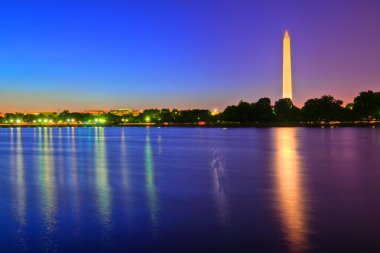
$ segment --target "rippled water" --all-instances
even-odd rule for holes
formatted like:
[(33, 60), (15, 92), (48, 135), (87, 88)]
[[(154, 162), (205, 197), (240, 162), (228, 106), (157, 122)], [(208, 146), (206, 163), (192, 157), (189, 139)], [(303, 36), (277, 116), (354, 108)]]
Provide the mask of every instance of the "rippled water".
[(354, 128), (325, 129), (285, 128), (256, 129), (182, 128), (9, 128), (0, 130), (0, 244), (2, 252), (22, 251), (37, 252), (64, 252), (68, 251), (109, 252), (286, 252), (361, 252), (365, 251), (380, 252), (380, 129)]

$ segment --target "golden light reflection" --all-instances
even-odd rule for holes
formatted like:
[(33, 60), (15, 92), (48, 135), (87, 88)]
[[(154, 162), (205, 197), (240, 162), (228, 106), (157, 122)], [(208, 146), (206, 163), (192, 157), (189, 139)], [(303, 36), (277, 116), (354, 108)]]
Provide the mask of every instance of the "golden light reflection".
[(99, 212), (101, 221), (105, 227), (110, 228), (111, 224), (111, 217), (110, 219), (111, 212), (111, 208), (110, 189), (108, 179), (108, 167), (106, 149), (105, 139), (104, 128), (100, 127), (95, 127), (95, 138), (94, 142), (95, 154), (95, 169), (96, 177), (97, 199)]
[(148, 205), (150, 213), (151, 221), (153, 225), (155, 232), (157, 232), (158, 221), (157, 212), (158, 214), (157, 202), (157, 198), (155, 186), (154, 164), (152, 153), (151, 143), (150, 142), (149, 129), (147, 129), (146, 141), (145, 146), (145, 167), (146, 181), (146, 185), (148, 197)]
[(307, 223), (307, 216), (306, 193), (303, 186), (302, 163), (300, 156), (298, 153), (296, 134), (297, 129), (291, 128), (279, 128), (274, 130), (275, 146), (275, 158), (274, 156), (275, 171), (274, 175), (275, 179), (275, 191), (276, 207), (279, 213), (283, 231), (285, 235), (286, 239), (289, 244), (291, 252), (297, 252), (304, 251), (308, 246), (308, 239), (309, 229)]

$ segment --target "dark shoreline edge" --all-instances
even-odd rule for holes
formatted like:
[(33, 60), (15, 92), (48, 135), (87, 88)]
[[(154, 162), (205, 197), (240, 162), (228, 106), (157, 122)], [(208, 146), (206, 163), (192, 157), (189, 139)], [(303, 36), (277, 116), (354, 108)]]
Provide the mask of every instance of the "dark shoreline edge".
[(221, 123), (200, 125), (195, 123), (187, 123), (157, 124), (143, 124), (139, 123), (133, 124), (134, 123), (126, 124), (96, 124), (98, 125), (90, 124), (45, 124), (1, 124), (0, 128), (31, 128), (46, 127), (53, 128), (76, 127), (160, 127), (164, 128), (169, 127), (177, 127), (200, 128), (266, 128), (289, 127), (312, 128), (337, 128), (344, 127), (367, 128), (380, 127), (380, 122), (363, 122), (327, 123), (263, 123)]

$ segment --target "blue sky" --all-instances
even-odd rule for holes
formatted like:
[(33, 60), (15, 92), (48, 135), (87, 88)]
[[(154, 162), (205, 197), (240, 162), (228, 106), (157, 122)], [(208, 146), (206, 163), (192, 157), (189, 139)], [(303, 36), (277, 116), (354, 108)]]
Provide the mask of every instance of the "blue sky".
[(261, 97), (269, 97), (274, 101), (281, 97), (282, 67), (282, 37), (285, 29), (289, 29), (292, 43), (294, 99), (296, 104), (302, 105), (306, 99), (329, 93), (349, 103), (359, 91), (371, 89), (380, 90), (380, 1), (244, 1), (200, 1), (77, 1), (4, 1), (0, 2), (0, 111), (51, 111), (66, 109), (77, 111), (89, 109), (136, 108), (216, 108), (223, 110), (227, 105), (235, 103), (242, 99), (252, 102)]

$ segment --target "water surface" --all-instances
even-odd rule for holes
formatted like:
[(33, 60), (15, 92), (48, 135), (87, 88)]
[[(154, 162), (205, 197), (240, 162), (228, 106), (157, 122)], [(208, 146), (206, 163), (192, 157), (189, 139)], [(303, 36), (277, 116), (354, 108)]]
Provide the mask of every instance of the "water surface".
[(0, 129), (0, 244), (3, 252), (64, 252), (71, 251), (106, 252), (234, 252), (338, 252), (380, 251), (380, 129), (359, 128), (321, 129), (291, 128), (247, 129), (193, 128), (99, 128), (16, 128)]

